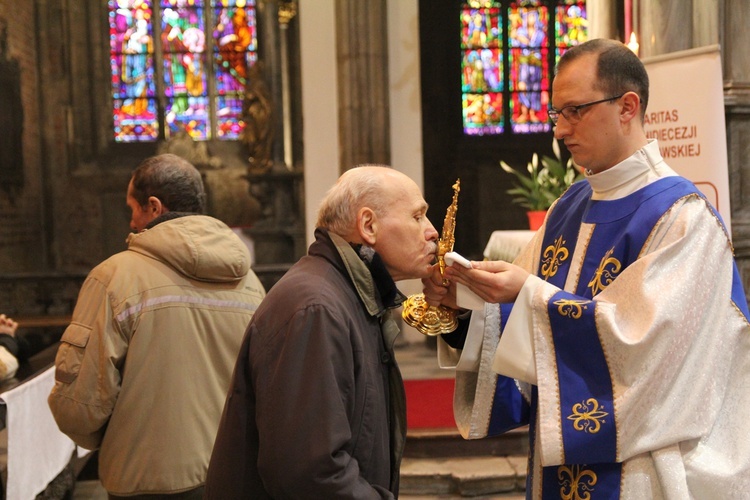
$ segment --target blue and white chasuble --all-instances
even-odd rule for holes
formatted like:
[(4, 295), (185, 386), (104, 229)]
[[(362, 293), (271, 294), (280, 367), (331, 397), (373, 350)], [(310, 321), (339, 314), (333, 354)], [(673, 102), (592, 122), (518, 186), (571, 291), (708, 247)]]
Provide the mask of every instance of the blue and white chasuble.
[(527, 484), (527, 498), (639, 498), (750, 498), (750, 333), (747, 304), (729, 239), (720, 218), (691, 182), (675, 175), (663, 162), (654, 141), (625, 162), (572, 187), (551, 209), (545, 224), (515, 263), (532, 273), (514, 305), (486, 304), (484, 315), (475, 311), (465, 349), (476, 353), (453, 352), (444, 342), (439, 345), (441, 365), (457, 364), (454, 408), (458, 428), (467, 439), (493, 435), (529, 423), (531, 452)]

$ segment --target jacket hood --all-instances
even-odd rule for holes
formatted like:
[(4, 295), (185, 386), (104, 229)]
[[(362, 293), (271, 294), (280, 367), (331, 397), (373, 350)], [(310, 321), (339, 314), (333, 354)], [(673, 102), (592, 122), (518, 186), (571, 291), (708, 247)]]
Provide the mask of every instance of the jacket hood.
[(203, 215), (190, 215), (162, 222), (139, 233), (128, 235), (128, 250), (165, 262), (187, 277), (201, 281), (216, 282), (229, 282), (239, 280), (247, 274), (250, 268), (250, 255), (246, 246), (226, 224), (214, 218)]

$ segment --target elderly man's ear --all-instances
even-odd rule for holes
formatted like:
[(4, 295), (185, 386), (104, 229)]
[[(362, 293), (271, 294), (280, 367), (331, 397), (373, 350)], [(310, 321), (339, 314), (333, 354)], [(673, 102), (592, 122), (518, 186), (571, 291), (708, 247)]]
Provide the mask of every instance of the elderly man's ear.
[(363, 243), (373, 247), (376, 242), (377, 238), (378, 224), (377, 217), (373, 210), (367, 207), (364, 207), (359, 210), (357, 217), (357, 229), (360, 237)]

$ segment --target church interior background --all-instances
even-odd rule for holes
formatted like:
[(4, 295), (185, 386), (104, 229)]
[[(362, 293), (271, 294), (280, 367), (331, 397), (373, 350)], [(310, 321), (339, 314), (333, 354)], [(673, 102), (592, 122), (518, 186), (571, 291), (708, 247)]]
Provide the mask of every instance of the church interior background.
[[(316, 204), (342, 171), (360, 163), (386, 163), (410, 175), (423, 188), (438, 230), (452, 195), (451, 184), (460, 177), (462, 193), (457, 215), (456, 250), (478, 260), (492, 231), (527, 228), (525, 214), (505, 193), (512, 180), (499, 169), (500, 159), (522, 168), (534, 152), (551, 154), (552, 132), (546, 120), (546, 103), (556, 53), (586, 36), (626, 39), (626, 30), (638, 34), (641, 58), (715, 44), (721, 45), (734, 248), (746, 287), (750, 290), (750, 52), (750, 5), (744, 0), (659, 1), (629, 0), (550, 1), (312, 0), (34, 0), (15, 2), (0, 0), (0, 299), (4, 314), (35, 321), (47, 335), (38, 342), (54, 340), (73, 308), (81, 282), (92, 267), (125, 247), (129, 216), (124, 194), (132, 169), (145, 157), (167, 150), (188, 157), (202, 172), (207, 186), (209, 213), (229, 223), (253, 243), (256, 272), (268, 289), (305, 251), (312, 234)], [(530, 40), (531, 56), (517, 42), (528, 28), (547, 32), (545, 46)], [(489, 104), (496, 114), (477, 121), (468, 114), (472, 99)], [(538, 85), (528, 97), (519, 86), (519, 79), (536, 79)], [(502, 25), (506, 10), (519, 18), (517, 26)], [(521, 67), (540, 53), (543, 59), (530, 69)], [(480, 25), (464, 13), (482, 14)]]
[[(527, 229), (526, 213), (505, 193), (514, 179), (499, 168), (500, 159), (521, 170), (535, 152), (551, 155), (552, 132), (545, 114), (556, 56), (586, 38), (606, 37), (624, 41), (635, 32), (644, 58), (718, 44), (721, 51), (733, 246), (746, 290), (750, 290), (750, 47), (750, 1), (741, 0), (229, 0), (0, 0), (0, 311), (17, 319), (34, 352), (55, 344), (69, 321), (81, 284), (92, 267), (125, 248), (130, 216), (124, 196), (132, 170), (146, 157), (168, 151), (188, 158), (202, 173), (207, 188), (209, 213), (229, 224), (253, 247), (254, 270), (269, 289), (304, 252), (312, 238), (317, 203), (344, 170), (361, 163), (386, 163), (410, 176), (424, 191), (433, 224), (440, 230), (456, 178), (462, 179), (456, 218), (455, 249), (469, 258), (480, 259), (493, 231)], [(406, 294), (419, 291), (419, 282), (400, 285)], [(698, 94), (693, 105), (705, 105)]]

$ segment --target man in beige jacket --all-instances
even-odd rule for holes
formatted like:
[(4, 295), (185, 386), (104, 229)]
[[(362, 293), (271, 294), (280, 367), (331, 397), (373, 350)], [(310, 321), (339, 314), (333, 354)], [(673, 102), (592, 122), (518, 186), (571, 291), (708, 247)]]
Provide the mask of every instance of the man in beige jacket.
[(70, 326), (65, 331), (56, 360), (56, 381), (48, 402), (60, 429), (83, 448), (99, 449), (99, 477), (110, 498), (168, 494), (177, 498), (201, 498), (210, 455), (232, 371), (246, 327), (266, 292), (251, 269), (248, 249), (226, 224), (203, 214), (205, 194), (200, 174), (191, 164), (174, 155), (160, 155), (145, 160), (134, 172), (127, 191), (127, 203), (132, 213), (128, 250), (114, 255), (93, 269), (83, 284)]

